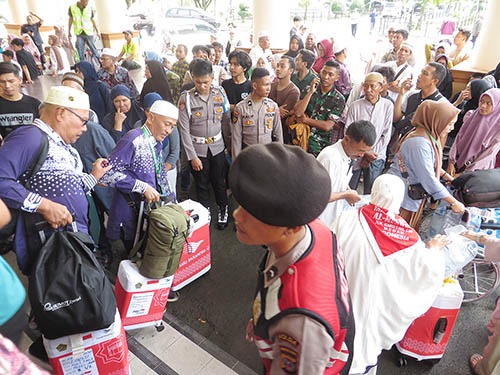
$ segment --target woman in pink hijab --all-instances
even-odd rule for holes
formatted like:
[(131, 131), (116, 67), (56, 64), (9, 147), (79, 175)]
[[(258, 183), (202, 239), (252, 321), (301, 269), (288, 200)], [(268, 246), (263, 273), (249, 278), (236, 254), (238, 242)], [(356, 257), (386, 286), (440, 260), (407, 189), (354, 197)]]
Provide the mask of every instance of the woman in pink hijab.
[(317, 44), (318, 52), (318, 56), (314, 63), (312, 68), (314, 72), (319, 73), (327, 61), (335, 59), (333, 51), (333, 44), (330, 39), (325, 39)]
[(468, 112), (464, 118), (463, 124), (450, 151), (450, 160), (449, 173), (453, 175), (456, 172), (472, 171), (476, 170), (491, 169), (495, 167), (497, 154), (500, 150), (500, 89), (496, 88), (492, 88), (484, 92), (479, 99), (479, 106), (476, 110)]
[(18, 38), (19, 38), (19, 36), (14, 34), (8, 34), (8, 41), (7, 46), (5, 46), (4, 50), (9, 50), (13, 52), (13, 60), (17, 62), (17, 58), (16, 53), (12, 48), (10, 44), (13, 39)]
[(24, 43), (24, 49), (33, 55), (35, 62), (39, 68), (42, 66), (40, 55), (40, 53), (34, 42), (29, 34), (25, 33), (26, 34), (22, 34), (22, 39)]

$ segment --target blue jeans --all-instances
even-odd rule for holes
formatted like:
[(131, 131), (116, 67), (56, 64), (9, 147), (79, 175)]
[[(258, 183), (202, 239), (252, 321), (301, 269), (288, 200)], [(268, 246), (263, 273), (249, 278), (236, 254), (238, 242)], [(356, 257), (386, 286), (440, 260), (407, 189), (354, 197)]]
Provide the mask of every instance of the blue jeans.
[(89, 47), (93, 55), (98, 59), (98, 60), (100, 64), (100, 55), (95, 46), (94, 41), (94, 36), (92, 35), (86, 35), (85, 33), (81, 33), (83, 34), (77, 35), (76, 43), (76, 47), (79, 57), (80, 61), (86, 61), (85, 58), (85, 45), (86, 43)]
[(375, 179), (382, 174), (385, 166), (385, 159), (377, 159), (372, 161), (368, 167), (355, 170), (349, 184), (351, 189), (356, 190), (360, 179), (361, 173), (363, 173), (363, 194), (367, 195), (371, 194), (371, 190)]

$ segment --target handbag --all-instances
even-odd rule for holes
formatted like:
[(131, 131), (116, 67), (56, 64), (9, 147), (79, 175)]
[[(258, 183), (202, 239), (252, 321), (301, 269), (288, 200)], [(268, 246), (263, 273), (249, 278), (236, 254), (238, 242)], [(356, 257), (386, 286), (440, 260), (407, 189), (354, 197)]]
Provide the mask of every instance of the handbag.
[(426, 192), (421, 183), (417, 183), (415, 184), (408, 184), (408, 195), (411, 199), (415, 200), (419, 200), (424, 199), (430, 197), (430, 195)]
[(406, 180), (407, 188), (407, 193), (409, 197), (413, 200), (421, 200), (430, 197), (430, 193), (429, 195), (424, 188), (421, 183), (410, 184), (409, 181), (408, 174), (405, 163), (400, 152), (398, 154), (398, 163), (401, 175)]

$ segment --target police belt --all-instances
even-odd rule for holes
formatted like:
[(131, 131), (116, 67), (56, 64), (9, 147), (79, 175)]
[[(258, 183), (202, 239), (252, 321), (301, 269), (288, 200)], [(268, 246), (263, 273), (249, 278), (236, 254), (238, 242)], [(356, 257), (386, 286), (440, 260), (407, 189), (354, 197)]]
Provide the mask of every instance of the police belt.
[(221, 139), (222, 138), (222, 134), (220, 131), (217, 135), (209, 137), (201, 137), (191, 136), (193, 142), (199, 144), (212, 144)]

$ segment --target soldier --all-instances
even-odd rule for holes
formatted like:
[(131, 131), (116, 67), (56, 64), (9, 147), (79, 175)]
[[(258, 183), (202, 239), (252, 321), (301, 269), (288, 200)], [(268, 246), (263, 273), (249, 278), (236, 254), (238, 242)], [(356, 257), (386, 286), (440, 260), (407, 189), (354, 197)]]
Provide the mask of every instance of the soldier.
[(253, 72), (251, 77), (252, 87), (252, 92), (250, 96), (236, 105), (233, 115), (232, 140), (232, 155), (233, 159), (240, 153), (243, 148), (255, 144), (264, 144), (272, 142), (274, 140), (283, 143), (282, 127), (278, 105), (272, 100), (268, 98), (271, 87), (271, 83), (269, 71), (264, 68), (256, 68)]
[(192, 74), (195, 87), (181, 94), (179, 101), (179, 126), (182, 143), (186, 153), (196, 185), (198, 199), (204, 206), (209, 207), (209, 184), (211, 184), (215, 194), (216, 202), (219, 208), (218, 213), (218, 229), (222, 230), (227, 226), (228, 214), (226, 187), (226, 161), (224, 151), (225, 146), (222, 136), (222, 125), (228, 123), (230, 106), (226, 95), (223, 89), (212, 85), (213, 77), (212, 65), (208, 60), (200, 60), (194, 62), (192, 69)]

